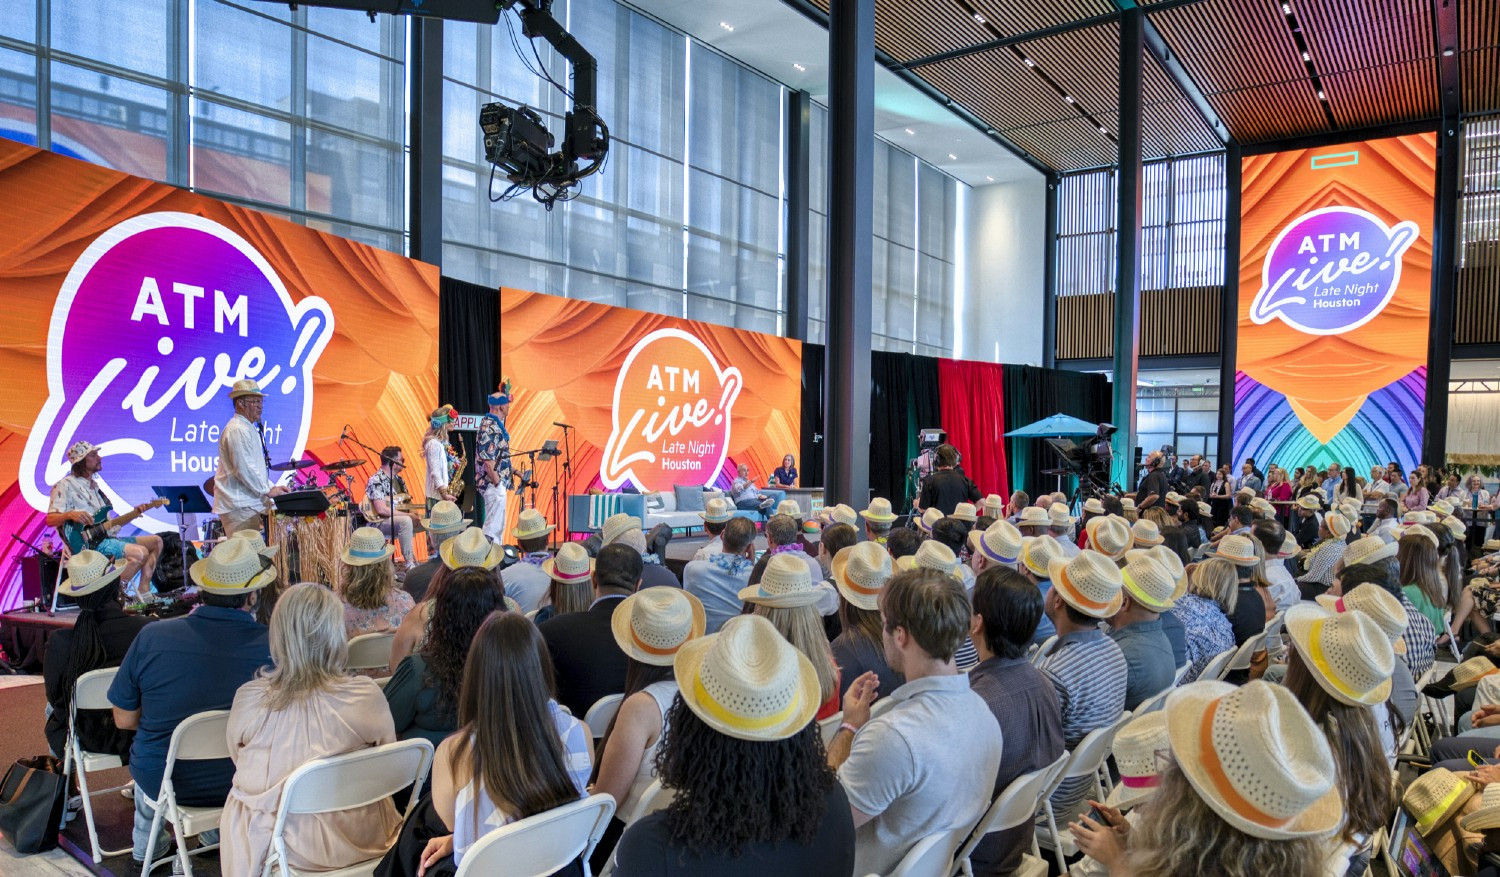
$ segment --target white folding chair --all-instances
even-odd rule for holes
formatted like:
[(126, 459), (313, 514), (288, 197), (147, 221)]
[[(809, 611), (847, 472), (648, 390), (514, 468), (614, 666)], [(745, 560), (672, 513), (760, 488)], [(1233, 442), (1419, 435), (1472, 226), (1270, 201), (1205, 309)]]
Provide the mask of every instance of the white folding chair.
[(1236, 653), (1236, 649), (1228, 649), (1213, 657), (1205, 666), (1196, 678), (1200, 680), (1219, 680), (1224, 673), (1225, 669)]
[[(663, 787), (659, 779), (653, 781), (641, 796), (632, 810), (621, 816), (621, 821), (627, 828), (636, 821), (659, 810), (665, 809), (675, 799), (675, 791)], [(598, 877), (608, 877), (614, 871), (615, 859), (613, 855), (601, 870)]]
[[(287, 817), (353, 810), (382, 800), (409, 786), (420, 788), (431, 766), (434, 750), (430, 742), (420, 737), (331, 757), (313, 760), (298, 768), (285, 781), (274, 824), (269, 855), (262, 871), (262, 877), (269, 877), (278, 871), (288, 877), (310, 877), (310, 872), (301, 872), (289, 866), (285, 830)], [(371, 877), (381, 856), (336, 870), (316, 872), (317, 877)], [(409, 816), (419, 797), (412, 794), (403, 817)]]
[(612, 694), (600, 698), (589, 708), (584, 718), (584, 722), (589, 728), (595, 740), (601, 739), (618, 712), (624, 699), (624, 694)]
[(1133, 711), (1133, 715), (1138, 716), (1150, 713), (1162, 708), (1166, 699), (1173, 691), (1175, 687), (1168, 687), (1157, 694), (1150, 697), (1140, 703), (1137, 708)]
[(615, 800), (607, 794), (596, 794), (575, 802), (506, 825), (488, 833), (468, 850), (463, 857), (455, 877), (488, 877), (502, 874), (508, 877), (547, 877), (581, 857), (586, 863), (614, 813)]
[(348, 641), (348, 669), (352, 671), (383, 669), (389, 667), (392, 648), (395, 636), (394, 632), (364, 634), (356, 637)]
[[(189, 853), (186, 847), (187, 838), (218, 828), (223, 805), (204, 807), (185, 806), (177, 803), (172, 777), (176, 762), (180, 760), (216, 760), (229, 758), (227, 739), (228, 710), (217, 710), (197, 713), (183, 720), (172, 733), (159, 792), (156, 801), (146, 800), (155, 810), (146, 848), (148, 856), (154, 851), (163, 821), (168, 822), (177, 839), (177, 857), (185, 876), (193, 877), (190, 856), (218, 848), (219, 844), (202, 845)], [(170, 857), (150, 862), (143, 872), (144, 877), (158, 866), (171, 860)], [(144, 791), (137, 785), (135, 795), (144, 795)]]
[(1177, 668), (1175, 672), (1173, 684), (1175, 686), (1181, 684), (1182, 680), (1191, 667), (1191, 661)]
[(906, 853), (896, 867), (887, 877), (949, 877), (953, 864), (954, 854), (969, 832), (968, 828), (940, 832), (924, 837)]
[(1251, 667), (1254, 655), (1265, 648), (1267, 633), (1263, 631), (1248, 639), (1234, 652), (1231, 658), (1221, 670), (1218, 676), (1211, 677), (1207, 675), (1207, 671), (1198, 678), (1202, 679), (1223, 679), (1231, 673), (1236, 671), (1247, 670)]
[[(1033, 820), (1042, 796), (1054, 779), (1064, 771), (1070, 756), (1065, 752), (1049, 766), (1016, 777), (998, 796), (987, 813), (981, 819), (959, 852), (952, 874), (973, 877), (971, 855), (987, 834), (1011, 829)], [(1033, 832), (1030, 857), (1023, 854), (1023, 861), (1015, 877), (1046, 877), (1047, 867), (1043, 861)]]
[(1030, 660), (1034, 665), (1039, 666), (1048, 655), (1056, 644), (1057, 636), (1054, 635), (1045, 639)]
[(1039, 831), (1037, 843), (1053, 851), (1059, 873), (1067, 873), (1065, 857), (1075, 855), (1078, 849), (1069, 831), (1059, 829), (1051, 797), (1057, 786), (1070, 779), (1090, 777), (1094, 786), (1092, 797), (1096, 800), (1102, 800), (1103, 789), (1099, 777), (1100, 770), (1111, 753), (1113, 740), (1116, 733), (1133, 715), (1127, 710), (1114, 724), (1093, 730), (1081, 740), (1071, 754), (1066, 768), (1059, 776), (1053, 789), (1049, 790), (1042, 804), (1046, 820), (1045, 833)]
[(64, 754), (64, 774), (77, 777), (94, 864), (99, 864), (104, 857), (112, 857), (130, 852), (130, 847), (109, 851), (101, 850), (94, 818), (91, 798), (124, 789), (123, 785), (97, 790), (89, 789), (87, 773), (121, 768), (124, 764), (118, 755), (85, 751), (78, 738), (77, 710), (104, 710), (112, 707), (107, 697), (107, 692), (119, 668), (105, 668), (91, 671), (81, 675), (77, 680), (70, 709), (68, 736)]
[(840, 711), (818, 722), (820, 732), (825, 748), (830, 745), (833, 739), (839, 731), (843, 721), (843, 712)]

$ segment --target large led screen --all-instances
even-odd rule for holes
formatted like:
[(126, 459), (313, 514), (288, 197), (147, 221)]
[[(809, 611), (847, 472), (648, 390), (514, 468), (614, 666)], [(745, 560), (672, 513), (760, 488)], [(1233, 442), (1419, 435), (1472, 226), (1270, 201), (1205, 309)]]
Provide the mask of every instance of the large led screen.
[(1252, 156), (1243, 159), (1239, 299), (1233, 445), (1235, 464), (1248, 458), (1289, 467), (1337, 462), (1363, 474), (1373, 465), (1398, 462), (1408, 471), (1420, 460), (1430, 320), (1435, 135), (1429, 133)]

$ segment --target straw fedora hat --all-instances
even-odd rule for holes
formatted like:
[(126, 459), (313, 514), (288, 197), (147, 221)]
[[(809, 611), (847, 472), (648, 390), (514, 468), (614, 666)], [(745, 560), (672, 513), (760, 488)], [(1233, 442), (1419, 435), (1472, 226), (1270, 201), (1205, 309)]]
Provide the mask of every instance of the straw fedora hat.
[(1343, 558), (1344, 568), (1362, 564), (1372, 564), (1396, 556), (1398, 546), (1393, 542), (1387, 542), (1379, 536), (1365, 535), (1346, 546)]
[(1266, 516), (1274, 516), (1275, 512), (1274, 506), (1267, 500), (1261, 497), (1255, 497), (1250, 503), (1250, 507), (1255, 511)]
[(451, 570), (469, 567), (476, 567), (484, 569), (493, 569), (503, 559), (503, 551), (499, 545), (489, 542), (480, 528), (471, 526), (458, 535), (443, 543), (439, 550), (440, 557), (444, 565)]
[(776, 506), (774, 514), (779, 515), (784, 515), (799, 519), (803, 517), (802, 511), (799, 505), (795, 500), (789, 499), (783, 499)]
[(1484, 542), (1481, 550), (1488, 552), (1500, 551), (1500, 538), (1491, 538)]
[(880, 497), (872, 498), (867, 509), (860, 512), (861, 516), (870, 521), (881, 523), (887, 523), (895, 521), (898, 516), (893, 512), (890, 500)]
[(1131, 528), (1133, 541), (1136, 546), (1149, 547), (1161, 544), (1165, 541), (1156, 523), (1149, 519), (1143, 518), (1136, 521)]
[(1200, 517), (1211, 518), (1212, 516), (1212, 507), (1209, 503), (1202, 501), (1197, 502), (1197, 507)]
[(264, 537), (259, 529), (246, 529), (235, 532), (231, 538), (239, 538), (248, 541), (255, 549), (257, 553), (265, 557), (272, 558), (279, 552), (280, 545), (271, 546), (266, 544)]
[(991, 562), (1003, 564), (1015, 564), (1019, 558), (1023, 544), (1024, 537), (1016, 527), (1006, 520), (997, 520), (981, 533), (977, 543), (977, 552)]
[(1102, 619), (1114, 616), (1121, 606), (1123, 581), (1120, 569), (1110, 558), (1096, 551), (1086, 550), (1069, 559), (1058, 558), (1051, 561), (1048, 569), (1054, 592), (1068, 604), (1088, 616)]
[(1324, 518), (1324, 523), (1335, 538), (1342, 539), (1347, 536), (1351, 528), (1351, 522), (1340, 511), (1329, 511)]
[(941, 511), (936, 508), (929, 508), (923, 513), (918, 522), (918, 526), (924, 533), (931, 534), (934, 525), (944, 517)]
[(783, 553), (770, 556), (758, 585), (751, 585), (744, 588), (737, 594), (741, 601), (778, 608), (791, 608), (811, 605), (819, 600), (820, 594), (814, 583), (807, 563), (801, 557)]
[(78, 441), (68, 448), (66, 455), (69, 464), (75, 464), (87, 457), (87, 455), (100, 449), (97, 446), (87, 441)]
[(697, 513), (706, 523), (726, 523), (734, 517), (734, 507), (728, 500), (721, 498), (711, 498), (705, 501), (705, 510)]
[(977, 507), (974, 504), (966, 502), (960, 502), (956, 506), (954, 511), (950, 517), (970, 523), (977, 523), (978, 513)]
[(1402, 517), (1401, 522), (1404, 524), (1414, 524), (1435, 523), (1438, 519), (1437, 515), (1429, 511), (1415, 510), (1406, 512)]
[(66, 563), (68, 578), (57, 586), (57, 593), (69, 597), (78, 597), (93, 593), (118, 579), (122, 571), (121, 567), (114, 564), (106, 555), (94, 550), (83, 550), (71, 556)]
[(1437, 514), (1440, 518), (1446, 516), (1452, 515), (1454, 511), (1454, 507), (1449, 501), (1440, 499), (1429, 504), (1427, 510)]
[(701, 603), (696, 596), (679, 588), (653, 587), (644, 589), (621, 600), (611, 615), (611, 627), (615, 641), (627, 656), (643, 663), (655, 666), (671, 666), (677, 652), (683, 644), (704, 634), (706, 627), (706, 616)]
[(913, 556), (916, 567), (934, 570), (955, 577), (961, 577), (958, 561), (952, 550), (940, 542), (929, 540), (921, 543)]
[(877, 611), (880, 591), (893, 575), (893, 565), (889, 554), (880, 544), (873, 542), (861, 542), (839, 550), (831, 564), (831, 576), (839, 591), (850, 604), (862, 609)]
[(1107, 511), (1100, 500), (1096, 497), (1091, 497), (1085, 501), (1083, 508), (1084, 512), (1091, 514), (1100, 515), (1106, 514)]
[(1176, 552), (1164, 546), (1153, 546), (1149, 549), (1134, 549), (1127, 553), (1127, 560), (1142, 551), (1163, 567), (1173, 579), (1174, 584), (1172, 599), (1174, 603), (1186, 593), (1190, 582), (1183, 562)]
[(601, 530), (602, 545), (607, 545), (617, 540), (623, 534), (633, 529), (640, 530), (643, 526), (640, 518), (623, 513), (618, 513), (607, 518)]
[(592, 573), (594, 562), (581, 543), (568, 542), (559, 546), (556, 555), (543, 561), (540, 569), (550, 578), (565, 584), (572, 584), (589, 579)]
[(857, 526), (859, 518), (857, 512), (851, 506), (841, 503), (834, 506), (829, 515), (830, 519), (835, 523), (844, 524), (851, 526)]
[(1247, 486), (1241, 486), (1236, 492), (1236, 496), (1242, 495), (1251, 496), (1256, 496), (1256, 490)]
[(1132, 533), (1130, 525), (1123, 517), (1108, 515), (1090, 519), (1085, 526), (1089, 546), (1094, 550), (1114, 560), (1122, 558), (1132, 545)]
[(1126, 496), (1121, 498), (1121, 502), (1123, 510), (1132, 511), (1136, 510), (1136, 505), (1133, 497)]
[(1068, 526), (1072, 524), (1076, 519), (1071, 516), (1068, 508), (1065, 504), (1058, 502), (1054, 502), (1048, 507), (1047, 512), (1050, 526), (1057, 527)]
[(1047, 510), (1034, 506), (1028, 506), (1021, 511), (1016, 524), (1021, 527), (1030, 526), (1051, 526), (1051, 519)]
[(1120, 728), (1114, 739), (1113, 754), (1121, 779), (1114, 787), (1105, 802), (1107, 806), (1122, 809), (1134, 806), (1153, 793), (1160, 781), (1158, 752), (1170, 750), (1166, 716), (1164, 712), (1157, 710), (1134, 718)]
[(190, 577), (198, 586), (211, 593), (226, 595), (243, 594), (258, 590), (271, 583), (277, 574), (269, 559), (259, 555), (247, 540), (230, 538), (219, 543), (207, 557), (193, 563), (189, 570)]
[(905, 555), (893, 561), (893, 572), (897, 574), (918, 569), (914, 555)]
[(1179, 767), (1204, 802), (1231, 826), (1251, 836), (1272, 840), (1329, 835), (1343, 823), (1345, 813), (1336, 781), (1336, 765), (1326, 738), (1287, 688), (1256, 679), (1241, 687), (1218, 681), (1198, 681), (1175, 690), (1166, 698), (1165, 711), (1170, 741)]
[(1175, 605), (1174, 596), (1178, 582), (1170, 571), (1150, 555), (1132, 558), (1121, 571), (1123, 587), (1133, 600), (1148, 610), (1159, 613), (1171, 610)]
[(1461, 540), (1465, 538), (1467, 534), (1467, 525), (1459, 518), (1450, 514), (1441, 519), (1440, 523), (1449, 530), (1455, 540)]
[(1299, 497), (1296, 501), (1296, 505), (1300, 508), (1312, 511), (1316, 511), (1321, 508), (1321, 502), (1316, 495), (1310, 493)]
[(516, 526), (513, 531), (513, 537), (518, 540), (534, 538), (551, 533), (556, 527), (549, 525), (541, 513), (535, 509), (525, 509), (520, 512)]
[(1173, 505), (1179, 505), (1186, 500), (1186, 497), (1174, 490), (1169, 490), (1165, 497), (1165, 503)]
[(1500, 828), (1500, 784), (1491, 784), (1486, 786), (1482, 794), (1480, 809), (1461, 817), (1460, 824), (1463, 829), (1473, 832), (1481, 832), (1493, 829)]
[(1452, 680), (1449, 686), (1453, 691), (1462, 690), (1473, 687), (1483, 678), (1500, 671), (1490, 659), (1481, 656), (1465, 660), (1453, 668), (1450, 672)]
[(997, 518), (1002, 518), (1007, 504), (1005, 498), (997, 494), (990, 494), (985, 497), (983, 504), (987, 515)]
[(1389, 696), (1395, 657), (1385, 631), (1372, 618), (1360, 612), (1332, 613), (1318, 605), (1302, 603), (1287, 609), (1284, 626), (1309, 671), (1332, 697), (1347, 705), (1371, 705), (1384, 702)]
[(1229, 535), (1222, 538), (1214, 551), (1210, 552), (1211, 556), (1225, 559), (1238, 566), (1253, 566), (1261, 561), (1250, 537), (1239, 535)]
[(1060, 542), (1049, 536), (1023, 537), (1023, 545), (1020, 557), (1022, 563), (1036, 578), (1047, 579), (1050, 575), (1052, 561), (1065, 558)]
[(259, 385), (256, 381), (249, 379), (241, 379), (233, 383), (228, 394), (230, 399), (233, 400), (247, 396), (256, 396), (263, 397), (266, 395), (261, 389)]
[(1334, 613), (1356, 612), (1366, 615), (1378, 625), (1391, 643), (1395, 654), (1403, 655), (1407, 652), (1404, 635), (1408, 627), (1408, 616), (1400, 601), (1376, 584), (1368, 583), (1358, 586), (1342, 596), (1320, 595), (1316, 597), (1317, 604)]
[(783, 638), (766, 618), (751, 614), (729, 618), (718, 633), (692, 639), (679, 648), (673, 664), (681, 699), (705, 724), (729, 737), (750, 741), (772, 741), (786, 739), (806, 728), (816, 715), (822, 698), (817, 674), (810, 660)]
[(1415, 524), (1397, 528), (1398, 539), (1404, 539), (1409, 536), (1422, 538), (1431, 542), (1434, 547), (1440, 547), (1440, 540), (1438, 536), (1434, 531), (1424, 524)]
[(1402, 805), (1416, 820), (1416, 827), (1420, 835), (1427, 836), (1452, 816), (1458, 813), (1475, 791), (1474, 785), (1445, 768), (1438, 767), (1422, 774), (1408, 786), (1402, 798)]
[(351, 566), (369, 565), (390, 559), (394, 553), (394, 546), (387, 543), (385, 535), (378, 528), (366, 526), (355, 529), (341, 555), (342, 562)]
[(443, 500), (434, 504), (426, 517), (422, 519), (423, 528), (428, 532), (440, 536), (458, 532), (469, 526), (472, 521), (463, 517), (462, 512), (454, 501)]

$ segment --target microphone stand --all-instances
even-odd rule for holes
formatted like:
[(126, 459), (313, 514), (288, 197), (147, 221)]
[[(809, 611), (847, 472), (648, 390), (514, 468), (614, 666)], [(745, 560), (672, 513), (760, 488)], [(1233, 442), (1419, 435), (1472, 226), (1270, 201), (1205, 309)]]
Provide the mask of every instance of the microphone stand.
[[(387, 520), (389, 525), (389, 531), (386, 536), (388, 544), (394, 545), (396, 540), (396, 527), (394, 521), (396, 513), (394, 474), (391, 474), (391, 492), (387, 502), (390, 511), (388, 516), (377, 516), (377, 518)], [(381, 452), (365, 444), (356, 437), (351, 435), (348, 440), (359, 447), (379, 458)], [(383, 459), (377, 469), (377, 474), (383, 469), (387, 469), (386, 463)], [(375, 510), (371, 502), (371, 512)], [(409, 559), (403, 558), (403, 562), (408, 562)]]
[(571, 504), (571, 482), (572, 478), (571, 447), (570, 435), (573, 428), (563, 423), (563, 446), (564, 454), (562, 466), (563, 488), (563, 503), (561, 513), (561, 518), (563, 525), (559, 541), (567, 541), (570, 537), (569, 505)]

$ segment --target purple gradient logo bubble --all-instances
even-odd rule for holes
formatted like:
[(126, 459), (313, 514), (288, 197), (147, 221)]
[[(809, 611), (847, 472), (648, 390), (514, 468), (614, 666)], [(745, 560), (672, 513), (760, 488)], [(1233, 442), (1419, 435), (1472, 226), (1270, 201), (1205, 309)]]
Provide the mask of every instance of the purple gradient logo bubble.
[[(48, 397), (28, 437), (18, 472), (21, 491), (33, 508), (46, 510), (50, 486), (69, 472), (64, 450), (80, 438), (96, 443), (107, 460), (100, 478), (107, 496), (118, 511), (153, 498), (152, 485), (201, 484), (216, 472), (220, 430), (233, 414), (226, 388), (241, 378), (255, 379), (267, 395), (263, 416), (267, 446), (274, 460), (299, 458), (306, 444), (312, 407), (312, 370), (334, 330), (333, 312), (322, 298), (308, 297), (294, 303), (273, 267), (244, 238), (217, 222), (187, 213), (157, 212), (129, 218), (100, 235), (76, 261), (60, 288), (50, 323), (47, 359)], [(176, 525), (167, 508), (140, 518), (142, 528), (159, 531)]]
[(1403, 255), (1418, 238), (1420, 228), (1410, 219), (1388, 228), (1381, 219), (1363, 210), (1346, 207), (1328, 207), (1303, 214), (1285, 227), (1272, 244), (1264, 261), (1262, 286), (1251, 303), (1250, 318), (1256, 324), (1264, 324), (1277, 317), (1296, 330), (1313, 335), (1337, 335), (1366, 324), (1384, 310), (1398, 288)]

